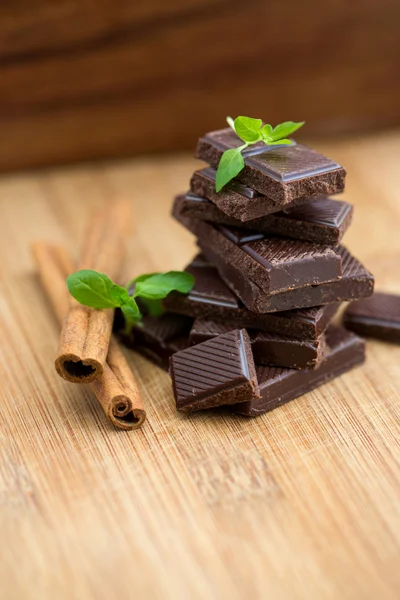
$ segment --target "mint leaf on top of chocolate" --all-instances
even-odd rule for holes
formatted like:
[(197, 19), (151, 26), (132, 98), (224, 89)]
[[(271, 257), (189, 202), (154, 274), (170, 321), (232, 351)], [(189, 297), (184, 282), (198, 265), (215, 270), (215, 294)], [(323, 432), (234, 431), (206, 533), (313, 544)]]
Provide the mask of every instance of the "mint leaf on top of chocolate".
[(262, 120), (248, 117), (241, 116), (236, 118), (233, 122), (233, 128), (238, 136), (245, 142), (250, 143), (255, 143), (261, 139), (261, 134)]
[[(91, 270), (82, 270), (70, 275), (67, 279), (67, 286), (70, 293), (79, 303), (95, 309), (120, 308), (124, 315), (128, 326), (141, 319), (141, 313), (135, 298), (140, 298), (142, 303), (151, 314), (162, 314), (162, 308), (160, 301), (173, 291), (184, 293), (189, 293), (194, 284), (194, 277), (187, 272), (173, 271), (165, 273), (156, 273), (141, 275), (133, 280), (125, 287), (114, 284), (107, 275)], [(134, 292), (130, 295), (127, 288), (134, 285)]]
[(193, 276), (186, 272), (176, 271), (171, 271), (166, 273), (156, 273), (139, 276), (134, 280), (135, 288), (134, 297), (138, 296), (153, 299), (164, 299), (170, 292), (175, 291), (186, 293), (190, 292), (194, 284), (194, 280)]
[(247, 145), (238, 148), (225, 151), (221, 158), (216, 175), (216, 191), (218, 192), (242, 170), (244, 166), (244, 160), (241, 154), (241, 149), (247, 146)]
[(245, 142), (241, 147), (226, 150), (222, 156), (219, 163), (216, 175), (216, 191), (220, 192), (224, 186), (237, 176), (244, 167), (244, 161), (242, 153), (248, 146), (262, 141), (266, 146), (277, 145), (289, 145), (293, 143), (287, 137), (303, 126), (305, 122), (285, 122), (273, 127), (269, 124), (263, 125), (262, 120), (244, 116), (240, 116), (233, 120), (231, 117), (227, 117), (227, 122), (241, 140)]

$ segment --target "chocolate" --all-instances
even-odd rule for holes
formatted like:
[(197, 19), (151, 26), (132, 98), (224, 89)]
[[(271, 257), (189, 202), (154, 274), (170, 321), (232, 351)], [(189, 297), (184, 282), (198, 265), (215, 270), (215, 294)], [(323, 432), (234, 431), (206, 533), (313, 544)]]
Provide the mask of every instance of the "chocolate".
[(194, 224), (190, 224), (190, 230), (196, 233), (200, 247), (206, 246), (221, 260), (240, 270), (243, 275), (253, 281), (265, 292), (271, 294), (308, 286), (335, 281), (340, 278), (342, 272), (340, 255), (330, 247), (325, 247), (300, 240), (293, 240), (274, 237), (267, 237), (263, 234), (219, 225), (213, 225), (206, 222), (198, 221)]
[[(305, 369), (316, 368), (324, 357), (325, 353), (325, 336), (323, 335), (315, 340), (301, 340), (283, 335), (254, 330), (248, 330), (249, 335), (252, 347), (253, 356), (256, 364), (286, 367), (296, 369)], [(235, 327), (235, 324), (229, 321), (222, 323), (217, 321), (196, 319), (190, 333), (189, 340), (191, 344), (198, 344), (230, 331)]]
[(167, 310), (185, 315), (224, 322), (228, 320), (233, 321), (237, 327), (252, 328), (278, 333), (301, 339), (315, 339), (323, 333), (337, 311), (339, 303), (288, 311), (262, 314), (249, 311), (240, 300), (221, 279), (216, 268), (201, 255), (198, 255), (186, 269), (195, 279), (194, 287), (188, 295), (172, 293), (163, 301)]
[(365, 343), (355, 335), (341, 328), (330, 326), (326, 333), (328, 349), (325, 358), (317, 370), (296, 370), (273, 367), (257, 366), (257, 374), (261, 397), (254, 397), (249, 401), (233, 406), (233, 410), (240, 414), (251, 417), (259, 415), (274, 409), (318, 387), (364, 362), (365, 358)]
[(374, 278), (357, 259), (352, 256), (343, 246), (339, 246), (337, 250), (342, 258), (342, 277), (334, 282), (294, 289), (278, 294), (267, 294), (255, 283), (245, 276), (241, 270), (224, 261), (208, 247), (199, 245), (204, 255), (217, 266), (220, 276), (236, 295), (241, 299), (248, 310), (259, 313), (285, 311), (291, 310), (295, 308), (303, 308), (368, 297), (372, 295), (374, 286)]
[[(344, 190), (346, 172), (343, 167), (322, 155), (300, 144), (267, 147), (261, 142), (251, 146), (242, 152), (245, 166), (236, 179), (269, 198), (275, 202), (284, 205), (302, 197), (318, 197), (325, 196), (340, 192)], [(196, 156), (206, 162), (212, 167), (216, 169), (222, 155), (227, 149), (240, 147), (243, 143), (231, 128), (227, 128), (209, 133), (200, 139), (197, 147)]]
[(157, 365), (168, 371), (169, 360), (170, 356), (174, 353), (190, 346), (189, 333), (194, 320), (188, 317), (175, 314), (167, 313), (159, 317), (144, 316), (142, 320), (134, 326), (129, 334), (124, 333), (123, 328), (117, 333), (124, 344), (140, 353)]
[(170, 358), (170, 372), (172, 379), (174, 396), (178, 410), (192, 411), (245, 401), (259, 395), (257, 379), (248, 333), (242, 329), (229, 332), (187, 349), (176, 353)]
[(191, 194), (176, 197), (173, 207), (173, 215), (179, 222), (183, 219), (198, 219), (208, 221), (212, 223), (225, 225), (247, 229), (267, 234), (272, 234), (295, 239), (299, 239), (328, 246), (336, 246), (341, 240), (352, 220), (353, 208), (349, 203), (328, 198), (318, 199), (284, 212), (282, 211), (243, 223), (238, 220), (228, 216), (207, 199)]
[[(209, 167), (195, 172), (191, 179), (190, 186), (193, 193), (210, 200), (225, 214), (234, 218), (240, 223), (268, 215), (282, 210), (282, 203), (274, 201), (258, 192), (234, 179), (230, 182), (217, 194), (215, 187), (216, 177), (216, 170)], [(303, 196), (294, 200), (286, 207), (292, 207), (309, 202), (311, 198)]]
[(344, 326), (364, 337), (369, 337), (395, 343), (400, 343), (400, 295), (376, 292), (370, 298), (351, 303), (346, 310), (344, 314), (343, 321)]

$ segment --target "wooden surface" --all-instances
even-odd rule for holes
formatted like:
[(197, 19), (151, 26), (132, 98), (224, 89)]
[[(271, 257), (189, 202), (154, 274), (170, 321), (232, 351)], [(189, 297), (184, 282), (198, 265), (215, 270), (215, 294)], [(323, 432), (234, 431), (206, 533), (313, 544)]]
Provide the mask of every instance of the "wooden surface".
[[(40, 238), (63, 243), (75, 251), (89, 209), (112, 195), (131, 199), (136, 208), (136, 231), (131, 244), (127, 278), (144, 271), (184, 267), (195, 251), (192, 238), (168, 217), (173, 195), (185, 188), (196, 161), (184, 156), (149, 161), (142, 160), (4, 177), (0, 181), (0, 598), (17, 600), (154, 598), (166, 600), (270, 598), (274, 600), (398, 599), (400, 595), (400, 424), (400, 347), (369, 341), (366, 365), (287, 405), (253, 421), (223, 412), (208, 412), (188, 417), (175, 411), (168, 375), (133, 353), (126, 352), (139, 380), (149, 419), (141, 431), (126, 433), (110, 427), (90, 390), (62, 381), (52, 367), (59, 331), (38, 283), (28, 251), (29, 241)], [(400, 292), (400, 195), (398, 185), (400, 133), (319, 147), (349, 170), (348, 199), (356, 205), (354, 224), (345, 239), (349, 247), (376, 275), (378, 288)]]
[(400, 124), (400, 38), (398, 31), (400, 4), (397, 0), (324, 0), (323, 5), (317, 0), (153, 0), (149, 1), (73, 0), (21, 0), (0, 4), (0, 171), (25, 166), (67, 162), (96, 157), (130, 155), (153, 151), (192, 148), (194, 140), (205, 131), (223, 126), (226, 115), (247, 114), (265, 119), (274, 124), (286, 120), (307, 120), (309, 133), (370, 130), (381, 125)]

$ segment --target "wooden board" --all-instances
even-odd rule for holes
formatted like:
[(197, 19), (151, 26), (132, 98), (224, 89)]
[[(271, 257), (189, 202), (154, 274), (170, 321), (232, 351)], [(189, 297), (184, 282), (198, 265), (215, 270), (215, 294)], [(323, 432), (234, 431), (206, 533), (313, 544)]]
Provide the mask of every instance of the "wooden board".
[(312, 134), (370, 130), (383, 125), (399, 124), (400, 68), (400, 38), (398, 31), (400, 4), (397, 0), (325, 0), (322, 7), (320, 0), (165, 0), (113, 2), (109, 0), (38, 0), (32, 4), (25, 1), (0, 3), (0, 170), (95, 158), (192, 148), (194, 139), (205, 131), (223, 126), (227, 115), (247, 114), (265, 119), (274, 124), (287, 120), (307, 120)]
[[(366, 365), (283, 407), (254, 420), (211, 412), (188, 417), (175, 411), (168, 375), (133, 353), (126, 352), (138, 378), (148, 411), (148, 421), (141, 431), (127, 433), (112, 429), (89, 390), (64, 382), (54, 373), (53, 362), (57, 341), (57, 326), (38, 284), (28, 250), (29, 241), (40, 238), (64, 243), (75, 251), (89, 209), (113, 195), (130, 198), (136, 209), (136, 231), (132, 239), (126, 277), (150, 270), (182, 267), (196, 250), (192, 238), (168, 217), (173, 194), (185, 189), (196, 162), (183, 156), (115, 163), (5, 177), (0, 180), (0, 483), (0, 597), (15, 600), (155, 598), (169, 599), (232, 598), (313, 599), (397, 599), (400, 594), (400, 424), (400, 347), (370, 341)], [(329, 155), (345, 165), (350, 173), (347, 198), (356, 205), (354, 224), (345, 239), (348, 245), (376, 275), (378, 288), (400, 291), (400, 200), (398, 188), (400, 133), (320, 147)]]

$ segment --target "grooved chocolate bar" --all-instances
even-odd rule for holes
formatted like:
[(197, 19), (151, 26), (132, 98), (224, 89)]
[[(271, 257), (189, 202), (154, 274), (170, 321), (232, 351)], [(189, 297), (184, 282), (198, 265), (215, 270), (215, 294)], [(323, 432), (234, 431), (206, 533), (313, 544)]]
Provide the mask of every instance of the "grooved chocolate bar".
[(189, 337), (190, 330), (193, 323), (193, 319), (189, 317), (170, 313), (166, 313), (160, 317), (144, 316), (142, 320), (134, 326), (129, 334), (124, 333), (122, 329), (118, 332), (119, 336), (124, 344), (140, 353), (157, 365), (168, 371), (169, 360), (170, 356), (177, 351), (185, 349), (190, 346)]
[[(209, 167), (195, 172), (191, 179), (190, 186), (193, 193), (210, 200), (227, 215), (236, 218), (239, 222), (245, 222), (282, 210), (282, 203), (274, 201), (236, 180), (229, 182), (221, 191), (217, 193), (215, 188), (216, 176), (216, 170)], [(284, 206), (292, 207), (312, 201), (308, 196), (303, 196)]]
[(179, 221), (185, 223), (184, 219), (198, 219), (208, 221), (212, 223), (242, 228), (268, 234), (272, 234), (290, 238), (303, 240), (329, 246), (335, 246), (339, 243), (351, 222), (353, 213), (353, 208), (349, 203), (328, 198), (318, 199), (293, 209), (272, 214), (243, 223), (234, 218), (230, 217), (220, 210), (211, 202), (205, 198), (191, 194), (180, 195), (175, 199), (172, 214)]
[(257, 366), (257, 374), (261, 397), (254, 397), (249, 401), (235, 405), (231, 409), (240, 414), (251, 417), (259, 415), (274, 409), (316, 388), (364, 362), (365, 358), (365, 343), (355, 335), (341, 328), (330, 326), (326, 332), (326, 336), (328, 348), (326, 357), (317, 370), (298, 370), (270, 367), (263, 367)]
[(375, 292), (370, 298), (351, 303), (348, 307), (344, 314), (343, 321), (344, 326), (364, 337), (370, 337), (396, 343), (400, 343), (400, 296), (392, 294)]
[(257, 379), (248, 333), (243, 329), (233, 331), (174, 354), (170, 360), (170, 368), (176, 405), (179, 410), (192, 411), (249, 400), (259, 395)]
[(372, 295), (374, 286), (374, 276), (341, 245), (337, 250), (342, 258), (342, 277), (334, 282), (294, 289), (278, 294), (267, 294), (255, 283), (244, 275), (241, 270), (224, 261), (208, 247), (198, 244), (208, 260), (216, 265), (220, 276), (240, 299), (249, 310), (258, 313), (285, 311), (291, 310), (295, 308), (317, 306), (331, 303), (364, 298)]
[[(343, 191), (345, 184), (346, 171), (343, 167), (322, 155), (300, 144), (267, 147), (263, 143), (255, 144), (243, 151), (245, 166), (236, 179), (276, 202), (284, 205), (302, 197), (317, 197), (326, 196)], [(212, 167), (216, 169), (222, 155), (227, 149), (240, 147), (243, 143), (231, 128), (227, 128), (209, 133), (200, 139), (197, 147), (196, 156), (206, 162)]]
[(335, 281), (342, 275), (341, 256), (331, 248), (313, 244), (303, 241), (286, 239), (274, 237), (267, 237), (263, 234), (204, 222), (198, 222), (190, 226), (191, 231), (195, 230), (198, 237), (198, 243), (202, 247), (206, 244), (209, 249), (222, 260), (238, 269), (247, 277), (253, 281), (264, 291), (271, 294), (308, 286)]
[[(249, 335), (252, 347), (253, 356), (256, 364), (278, 366), (296, 369), (309, 369), (316, 368), (324, 358), (326, 345), (324, 335), (314, 340), (300, 340), (279, 334), (253, 330), (248, 330)], [(198, 344), (228, 332), (236, 325), (228, 321), (221, 323), (215, 321), (196, 319), (191, 330), (189, 338), (191, 344)]]
[(326, 306), (318, 306), (288, 311), (262, 314), (249, 311), (240, 300), (221, 279), (216, 268), (202, 256), (198, 255), (185, 270), (195, 277), (194, 289), (187, 295), (172, 292), (163, 302), (167, 310), (185, 315), (224, 322), (229, 320), (235, 323), (236, 327), (253, 328), (286, 335), (302, 339), (315, 339), (323, 333), (337, 311), (339, 304), (333, 303)]

